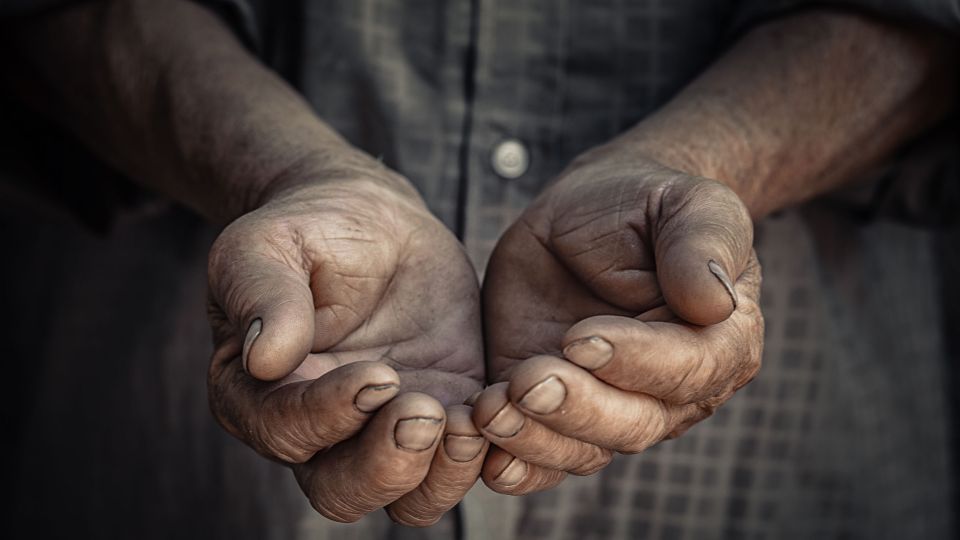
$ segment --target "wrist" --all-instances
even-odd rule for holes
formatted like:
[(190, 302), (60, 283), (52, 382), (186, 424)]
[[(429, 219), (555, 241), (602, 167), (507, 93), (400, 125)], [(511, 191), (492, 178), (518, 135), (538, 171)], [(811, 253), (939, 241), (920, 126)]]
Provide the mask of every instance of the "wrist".
[(369, 155), (341, 140), (333, 144), (317, 148), (277, 168), (276, 172), (260, 178), (246, 179), (244, 185), (229, 189), (241, 194), (233, 218), (255, 210), (271, 202), (308, 191), (319, 194), (334, 188), (339, 194), (355, 190), (359, 196), (392, 199), (403, 202), (426, 210), (426, 205), (417, 191), (408, 180)]
[(725, 121), (722, 116), (711, 114), (709, 105), (704, 104), (693, 110), (679, 111), (664, 110), (655, 114), (615, 139), (590, 152), (600, 158), (622, 161), (639, 160), (650, 161), (667, 168), (693, 176), (714, 180), (730, 188), (741, 200), (755, 219), (769, 213), (760, 188), (768, 174), (764, 165), (775, 161), (767, 155), (774, 151), (775, 141), (771, 138), (757, 142), (746, 122)]
[[(953, 54), (941, 36), (922, 28), (887, 22), (852, 13), (814, 10), (762, 24), (747, 34), (720, 59), (665, 106), (619, 138), (616, 143), (677, 170), (717, 180), (731, 188), (742, 199), (755, 221), (780, 208), (798, 204), (855, 180), (890, 156), (897, 146), (923, 130), (948, 110), (956, 87), (955, 76), (946, 66)], [(837, 73), (855, 72), (857, 77), (837, 77)]]

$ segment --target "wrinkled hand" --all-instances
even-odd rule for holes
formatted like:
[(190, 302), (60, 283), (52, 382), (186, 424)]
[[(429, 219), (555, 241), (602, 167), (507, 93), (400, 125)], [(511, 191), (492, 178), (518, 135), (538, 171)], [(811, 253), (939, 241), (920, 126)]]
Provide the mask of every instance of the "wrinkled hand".
[(541, 194), (501, 239), (491, 259), (484, 285), (484, 315), (489, 377), (494, 383), (475, 401), (473, 419), (495, 447), (488, 454), (481, 476), (490, 488), (503, 493), (520, 494), (545, 489), (559, 483), (567, 473), (590, 474), (607, 465), (614, 452), (637, 453), (667, 437), (676, 436), (711, 413), (758, 372), (764, 326), (759, 307), (760, 269), (752, 248), (752, 221), (735, 193), (719, 183), (676, 171), (644, 158), (604, 146), (581, 157)]
[(477, 277), (456, 239), (433, 217), (406, 181), (374, 164), (370, 169), (285, 189), (226, 228), (212, 247), (209, 263), (210, 317), (216, 344), (209, 375), (210, 404), (219, 422), (230, 432), (263, 455), (290, 464), (298, 482), (316, 510), (335, 521), (353, 521), (384, 505), (394, 520), (411, 525), (429, 525), (460, 500), (477, 479), (487, 444), (470, 422), (470, 408), (459, 404), (479, 389), (484, 377)]

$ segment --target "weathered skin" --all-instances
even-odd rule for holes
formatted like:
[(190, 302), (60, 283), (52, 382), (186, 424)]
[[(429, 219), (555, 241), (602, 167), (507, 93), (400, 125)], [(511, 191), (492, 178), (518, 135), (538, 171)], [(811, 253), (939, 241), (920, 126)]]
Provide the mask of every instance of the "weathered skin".
[(261, 453), (291, 464), (313, 506), (332, 519), (351, 521), (381, 506), (402, 524), (429, 525), (463, 496), (484, 465), (483, 479), (498, 492), (522, 493), (554, 485), (568, 472), (586, 474), (605, 465), (614, 451), (636, 452), (704, 417), (756, 372), (760, 352), (759, 269), (751, 250), (750, 220), (833, 189), (856, 177), (945, 114), (955, 93), (955, 43), (927, 30), (837, 11), (817, 10), (766, 23), (748, 32), (675, 99), (633, 129), (575, 162), (504, 236), (490, 264), (484, 295), (487, 352), (493, 384), (476, 399), (473, 419), (499, 448), (490, 452), (460, 401), (480, 387), (483, 374), (476, 277), (456, 241), (428, 212), (407, 181), (356, 150), (324, 124), (297, 93), (247, 53), (213, 14), (186, 0), (128, 0), (78, 3), (5, 28), (0, 37), (11, 53), (4, 81), (130, 178), (188, 206), (214, 223), (230, 224), (215, 244), (210, 257), (211, 319), (217, 345), (209, 380), (212, 409), (225, 428)]
[[(647, 158), (615, 156), (603, 148), (578, 160), (539, 197), (500, 241), (489, 266), (484, 289), (488, 361), (492, 380), (508, 382), (490, 386), (476, 402), (473, 420), (496, 446), (484, 470), (484, 479), (495, 490), (516, 494), (550, 486), (563, 478), (556, 470), (589, 475), (608, 463), (614, 452), (636, 453), (708, 416), (722, 401), (754, 376), (760, 364), (763, 324), (758, 305), (760, 270), (752, 249), (752, 222), (740, 199), (724, 185), (668, 169)], [(496, 477), (509, 459), (496, 455), (505, 451), (525, 461), (528, 475), (511, 487)], [(723, 283), (735, 281), (736, 301)]]
[[(475, 273), (455, 237), (428, 212), (416, 193), (387, 186), (403, 185), (400, 178), (389, 182), (365, 180), (362, 172), (344, 182), (335, 181), (288, 188), (226, 228), (211, 250), (209, 274), (211, 295), (210, 312), (216, 347), (209, 375), (213, 413), (228, 430), (266, 456), (291, 463), (302, 488), (320, 514), (339, 521), (352, 521), (385, 505), (396, 521), (417, 525), (430, 524), (461, 499), (477, 479), (486, 444), (459, 403), (481, 388), (483, 373), (478, 286)], [(368, 178), (391, 173), (374, 167)]]
[(348, 144), (316, 116), (301, 96), (251, 56), (214, 15), (192, 2), (177, 0), (129, 0), (80, 3), (21, 23), (0, 37), (12, 50), (13, 66), (5, 73), (28, 102), (34, 102), (129, 177), (192, 208), (215, 224), (230, 224), (219, 237), (209, 256), (210, 314), (216, 345), (208, 382), (213, 413), (230, 432), (264, 455), (290, 464), (313, 506), (333, 520), (352, 521), (383, 506), (399, 522), (422, 526), (434, 522), (475, 484), (487, 445), (459, 403), (480, 388), (484, 378), (477, 278), (457, 241), (429, 212), (409, 182)]
[(482, 475), (492, 490), (520, 495), (560, 483), (567, 472), (586, 475), (604, 466), (615, 452), (639, 452), (665, 437), (676, 436), (711, 413), (758, 372), (762, 348), (763, 323), (759, 308), (760, 267), (752, 251), (752, 221), (852, 181), (950, 109), (957, 71), (950, 68), (957, 43), (934, 32), (840, 11), (812, 10), (761, 25), (748, 33), (668, 104), (614, 140), (581, 156), (546, 189), (501, 239), (492, 257), (484, 286), (484, 315), (489, 376), (494, 383), (476, 401), (473, 420), (496, 447), (488, 456)]

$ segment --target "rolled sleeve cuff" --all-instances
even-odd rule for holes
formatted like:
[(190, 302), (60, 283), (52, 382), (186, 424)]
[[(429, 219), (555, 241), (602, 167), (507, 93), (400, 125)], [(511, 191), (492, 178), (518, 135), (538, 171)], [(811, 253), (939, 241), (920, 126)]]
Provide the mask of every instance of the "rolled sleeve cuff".
[(822, 1), (800, 0), (743, 0), (738, 2), (730, 27), (730, 34), (736, 35), (755, 25), (767, 20), (783, 16), (802, 9), (826, 8), (840, 8), (855, 9), (883, 16), (932, 24), (952, 33), (960, 34), (960, 0), (844, 0)]

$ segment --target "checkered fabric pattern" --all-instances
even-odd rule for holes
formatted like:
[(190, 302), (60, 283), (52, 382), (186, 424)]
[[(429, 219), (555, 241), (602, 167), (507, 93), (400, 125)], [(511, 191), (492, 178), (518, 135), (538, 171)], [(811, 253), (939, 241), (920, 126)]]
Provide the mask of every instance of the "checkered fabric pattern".
[[(493, 497), (473, 491), (462, 506), (468, 536), (526, 539), (699, 538), (947, 538), (952, 530), (947, 408), (941, 385), (944, 353), (940, 338), (936, 284), (911, 277), (934, 273), (928, 234), (901, 226), (856, 222), (847, 212), (822, 204), (782, 214), (759, 226), (757, 248), (766, 275), (762, 305), (767, 321), (765, 365), (757, 379), (710, 419), (677, 440), (665, 442), (639, 456), (620, 457), (596, 476), (570, 479), (557, 489), (521, 498)], [(280, 31), (261, 23), (263, 51), (295, 50), (297, 59), (289, 75), (321, 116), (354, 143), (412, 179), (438, 216), (459, 233), (481, 274), (498, 237), (538, 192), (578, 153), (608, 140), (656, 109), (709, 63), (745, 24), (800, 2), (761, 3), (694, 0), (466, 0), (403, 2), (376, 0), (321, 0), (299, 3), (293, 26)], [(301, 537), (443, 538), (453, 534), (449, 522), (427, 531), (395, 529), (379, 515), (349, 527), (328, 524), (306, 512), (300, 527)], [(529, 152), (529, 168), (520, 178), (504, 180), (491, 167), (492, 150), (505, 139), (518, 139)], [(253, 2), (253, 12), (269, 16), (270, 4)]]

